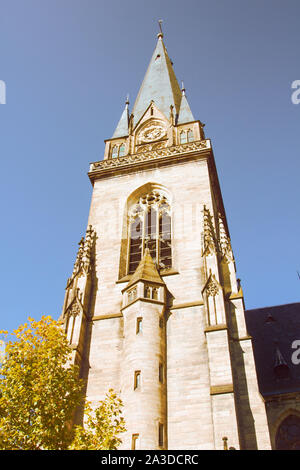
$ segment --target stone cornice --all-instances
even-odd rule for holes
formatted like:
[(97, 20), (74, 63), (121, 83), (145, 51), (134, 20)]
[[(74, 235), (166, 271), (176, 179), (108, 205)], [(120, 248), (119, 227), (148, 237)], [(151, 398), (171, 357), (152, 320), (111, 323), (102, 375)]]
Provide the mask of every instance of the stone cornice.
[(90, 163), (90, 170), (88, 174), (91, 181), (100, 178), (106, 177), (120, 172), (127, 171), (132, 168), (135, 172), (140, 167), (144, 168), (150, 165), (162, 162), (170, 163), (174, 158), (178, 157), (182, 159), (196, 155), (199, 155), (199, 152), (204, 153), (211, 149), (211, 144), (209, 139), (187, 143), (175, 146), (162, 148), (140, 153), (112, 159), (112, 158), (107, 159), (96, 162)]
[(119, 318), (123, 316), (121, 312), (119, 313), (113, 313), (102, 315), (97, 315), (92, 317), (91, 320), (92, 322), (100, 320), (110, 319), (115, 318)]
[(290, 399), (298, 401), (300, 400), (300, 395), (299, 390), (294, 390), (296, 391), (290, 391), (276, 392), (272, 393), (268, 392), (267, 393), (261, 392), (261, 394), (263, 397), (264, 401), (268, 404), (271, 402), (278, 402), (278, 403), (283, 401), (286, 402)]
[(223, 330), (228, 330), (228, 326), (226, 324), (222, 323), (223, 324), (211, 325), (206, 326), (205, 330), (204, 331), (205, 334), (209, 332), (213, 332)]

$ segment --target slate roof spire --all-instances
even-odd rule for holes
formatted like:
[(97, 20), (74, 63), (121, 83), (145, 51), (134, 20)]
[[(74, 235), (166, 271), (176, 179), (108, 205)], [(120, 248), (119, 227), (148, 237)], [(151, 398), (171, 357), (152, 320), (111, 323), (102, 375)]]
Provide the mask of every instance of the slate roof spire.
[[(195, 120), (186, 97), (185, 90), (183, 83), (181, 89), (178, 82), (173, 68), (173, 64), (168, 55), (167, 50), (163, 41), (163, 34), (161, 26), (162, 20), (159, 20), (159, 32), (157, 35), (157, 43), (133, 107), (131, 117), (132, 117), (131, 126), (135, 127), (151, 103), (154, 102), (157, 108), (169, 119), (171, 108), (174, 113), (175, 124), (183, 124), (188, 122), (192, 122)], [(129, 136), (129, 122), (130, 118), (128, 106), (130, 101), (127, 98), (125, 108), (112, 138), (125, 137)]]
[(174, 72), (172, 63), (169, 57), (163, 41), (163, 34), (161, 28), (161, 22), (159, 22), (160, 26), (160, 31), (157, 36), (158, 40), (143, 81), (132, 110), (134, 117), (133, 125), (136, 125), (152, 101), (153, 101), (160, 111), (164, 113), (167, 118), (169, 118), (170, 108), (171, 104), (173, 106), (175, 117), (178, 115), (181, 101), (181, 90)]
[(182, 81), (182, 89), (181, 87), (182, 96), (181, 101), (179, 114), (177, 122), (177, 124), (182, 124), (194, 121), (195, 120), (190, 108), (185, 92), (186, 90), (184, 86), (184, 84)]
[(125, 108), (122, 114), (113, 136), (113, 138), (123, 137), (128, 136), (129, 115), (129, 96), (127, 95), (125, 106)]

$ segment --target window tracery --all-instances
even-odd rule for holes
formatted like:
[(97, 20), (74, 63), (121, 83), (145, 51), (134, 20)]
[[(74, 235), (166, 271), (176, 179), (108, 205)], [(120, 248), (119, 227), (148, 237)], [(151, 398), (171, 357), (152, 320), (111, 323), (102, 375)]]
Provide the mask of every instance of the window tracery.
[(131, 209), (129, 213), (129, 246), (128, 269), (128, 273), (131, 274), (135, 271), (144, 253), (146, 247), (148, 247), (151, 255), (159, 268), (163, 269), (170, 268), (172, 263), (171, 256), (171, 209), (166, 195), (159, 191), (153, 190), (141, 196), (135, 205)]
[(287, 418), (286, 417), (280, 425), (277, 431), (276, 438), (276, 450), (300, 450), (300, 419), (298, 416), (290, 414)]
[(112, 158), (116, 158), (125, 156), (125, 144), (123, 143), (119, 145), (115, 145), (112, 147), (111, 156)]
[(194, 135), (193, 130), (189, 129), (187, 130), (182, 130), (180, 133), (180, 144), (183, 144), (189, 142), (189, 143), (194, 141)]

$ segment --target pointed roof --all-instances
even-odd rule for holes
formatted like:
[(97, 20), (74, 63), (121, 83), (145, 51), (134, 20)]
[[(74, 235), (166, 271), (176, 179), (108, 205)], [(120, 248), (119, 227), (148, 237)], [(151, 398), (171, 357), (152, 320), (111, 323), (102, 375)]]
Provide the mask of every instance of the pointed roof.
[(128, 110), (129, 101), (127, 97), (124, 111), (123, 112), (114, 133), (112, 138), (116, 138), (121, 137), (128, 136), (129, 113), (129, 108)]
[(126, 287), (126, 289), (134, 284), (139, 281), (142, 280), (155, 283), (164, 284), (164, 282), (161, 277), (157, 269), (150, 252), (149, 248), (146, 248), (144, 255), (137, 268)]
[(154, 101), (156, 106), (164, 113), (167, 118), (169, 117), (171, 104), (174, 108), (175, 114), (178, 115), (181, 101), (181, 91), (173, 69), (172, 64), (163, 41), (163, 34), (159, 33), (156, 47), (153, 54), (145, 76), (135, 102), (132, 112), (134, 116), (134, 120), (133, 125), (135, 126), (142, 116), (152, 100)]
[(190, 122), (195, 121), (186, 97), (185, 92), (182, 96), (177, 124), (182, 124)]

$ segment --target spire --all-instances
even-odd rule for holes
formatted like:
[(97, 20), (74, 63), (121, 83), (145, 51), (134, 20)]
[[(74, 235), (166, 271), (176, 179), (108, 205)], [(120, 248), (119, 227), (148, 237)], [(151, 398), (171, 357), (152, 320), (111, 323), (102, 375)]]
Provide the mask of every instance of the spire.
[(185, 94), (186, 89), (185, 91), (184, 83), (182, 81), (182, 90), (181, 88), (182, 95), (179, 114), (177, 124), (183, 124), (189, 122), (191, 122), (195, 120), (192, 113)]
[(113, 136), (113, 138), (128, 136), (129, 113), (129, 96), (127, 95), (125, 106), (125, 108), (122, 114)]
[(146, 248), (144, 254), (144, 255), (137, 268), (126, 287), (126, 289), (131, 286), (137, 282), (141, 280), (162, 284), (164, 284), (164, 282), (159, 274), (150, 252), (149, 248)]
[(159, 21), (160, 31), (158, 34), (158, 41), (140, 89), (135, 102), (132, 112), (134, 116), (134, 126), (136, 125), (150, 104), (152, 100), (159, 109), (168, 119), (170, 111), (170, 106), (173, 105), (175, 115), (178, 115), (181, 101), (181, 91), (173, 69), (172, 64), (163, 41), (163, 34), (161, 28), (161, 20)]

